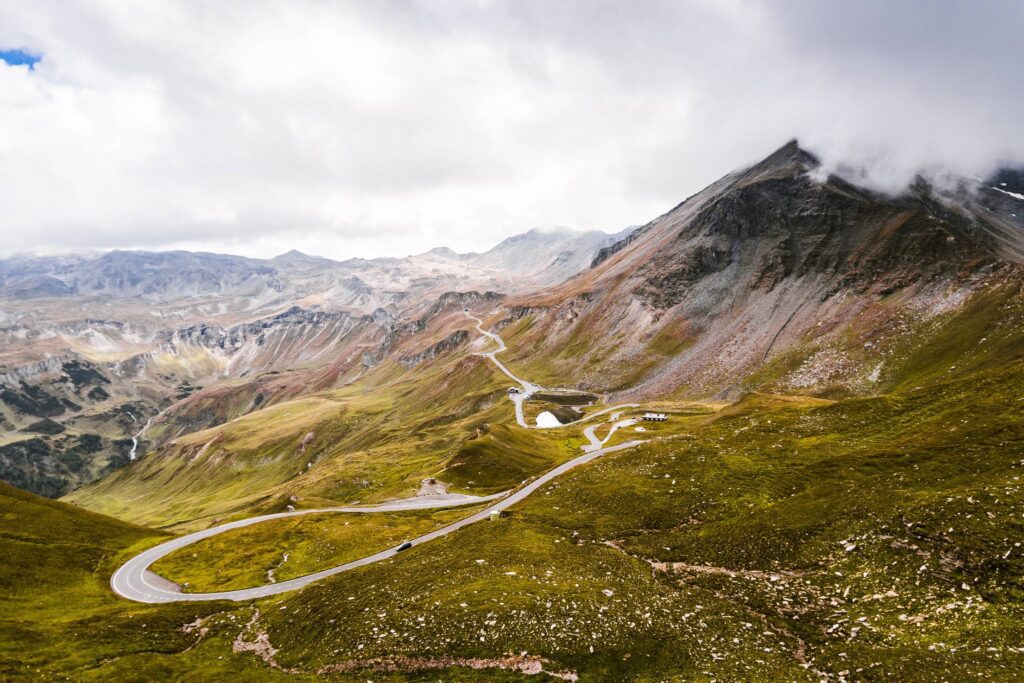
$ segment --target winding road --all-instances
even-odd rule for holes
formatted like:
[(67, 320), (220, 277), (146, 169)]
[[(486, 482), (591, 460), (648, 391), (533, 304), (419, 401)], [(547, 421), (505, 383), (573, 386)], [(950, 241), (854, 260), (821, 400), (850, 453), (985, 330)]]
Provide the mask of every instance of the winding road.
[[(630, 418), (614, 422), (611, 426), (607, 435), (602, 439), (598, 438), (595, 433), (597, 427), (601, 426), (600, 424), (592, 425), (584, 429), (584, 435), (590, 443), (582, 447), (584, 451), (592, 451), (600, 448), (609, 441), (613, 434), (621, 428), (625, 428), (637, 424), (638, 420), (634, 418)], [(613, 414), (612, 419), (614, 420), (617, 416)]]
[[(218, 534), (270, 520), (303, 515), (341, 512), (350, 513), (372, 513), (462, 506), (497, 500), (494, 504), (453, 523), (420, 536), (407, 542), (414, 546), (445, 536), (463, 527), (488, 518), (493, 513), (502, 511), (523, 500), (545, 484), (568, 471), (608, 453), (630, 448), (645, 442), (634, 440), (612, 446), (597, 448), (604, 443), (597, 440), (590, 427), (587, 435), (591, 442), (585, 453), (556, 467), (516, 490), (482, 497), (459, 494), (423, 496), (380, 504), (376, 506), (331, 508), (293, 511), (266, 515), (231, 522), (173, 539), (142, 552), (126, 562), (111, 576), (111, 587), (119, 596), (142, 603), (225, 600), (242, 601), (266, 597), (298, 589), (325, 578), (394, 557), (400, 551), (395, 547), (318, 572), (293, 579), (247, 589), (202, 593), (182, 593), (177, 585), (150, 571), (149, 567), (159, 559), (177, 550)], [(518, 425), (528, 428), (522, 414), (522, 403), (530, 395), (544, 388), (517, 378), (494, 356), (507, 348), (499, 335), (484, 330), (480, 320), (466, 312), (477, 324), (478, 331), (497, 342), (500, 348), (484, 354), (505, 374), (523, 387), (523, 393), (513, 395)], [(633, 403), (606, 409), (560, 427), (567, 427), (615, 410), (637, 406)]]
[(639, 404), (623, 404), (609, 407), (600, 411), (595, 412), (577, 420), (548, 427), (536, 425), (530, 425), (526, 422), (523, 409), (524, 402), (534, 394), (543, 391), (563, 391), (559, 389), (549, 389), (522, 379), (513, 374), (503, 363), (496, 358), (496, 354), (503, 352), (508, 348), (500, 336), (483, 328), (481, 320), (465, 310), (464, 314), (476, 323), (476, 328), (481, 334), (494, 340), (498, 345), (497, 349), (487, 352), (481, 352), (480, 355), (487, 357), (507, 376), (522, 387), (522, 391), (509, 395), (515, 406), (515, 413), (517, 424), (523, 428), (536, 429), (562, 428), (585, 422), (613, 411), (639, 407)]

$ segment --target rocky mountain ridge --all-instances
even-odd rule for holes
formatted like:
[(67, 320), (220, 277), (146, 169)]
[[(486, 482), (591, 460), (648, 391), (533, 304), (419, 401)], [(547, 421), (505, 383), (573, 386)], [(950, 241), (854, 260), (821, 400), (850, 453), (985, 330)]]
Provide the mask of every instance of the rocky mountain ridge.
[[(880, 335), (898, 316), (929, 317), (957, 307), (975, 292), (1019, 279), (1024, 255), (1024, 207), (991, 183), (965, 182), (954, 190), (941, 191), (921, 182), (896, 198), (865, 191), (838, 177), (817, 178), (818, 161), (792, 141), (758, 164), (728, 175), (599, 254), (592, 268), (548, 291), (509, 299), (510, 308), (535, 311), (530, 338), (549, 349), (544, 355), (555, 358), (551, 374), (577, 375), (587, 387), (652, 395), (681, 390), (696, 394), (742, 391), (747, 377), (773, 357), (797, 348), (822, 350), (854, 329), (865, 338)], [(559, 352), (559, 347), (580, 348), (578, 353)]]
[(91, 295), (146, 299), (161, 302), (206, 295), (261, 296), (268, 290), (290, 294), (295, 298), (314, 293), (319, 289), (342, 285), (353, 291), (368, 290), (368, 283), (394, 291), (415, 281), (434, 278), (504, 278), (514, 288), (558, 283), (587, 266), (599, 249), (619, 241), (630, 229), (614, 234), (592, 231), (581, 232), (566, 229), (534, 230), (508, 238), (484, 253), (458, 253), (443, 247), (403, 258), (352, 259), (337, 261), (293, 250), (268, 260), (213, 253), (178, 251), (156, 252), (115, 250), (95, 256), (31, 257), (24, 256), (0, 259), (0, 290), (5, 298), (37, 298)]
[[(474, 332), (461, 310), (470, 309), (511, 340), (508, 361), (549, 386), (573, 386), (621, 398), (736, 397), (753, 389), (825, 395), (872, 393), (903, 382), (909, 361), (979, 299), (991, 310), (1019, 298), (1024, 224), (1017, 176), (1008, 171), (987, 182), (967, 181), (940, 190), (921, 181), (897, 198), (875, 194), (836, 177), (819, 178), (817, 160), (793, 142), (753, 166), (728, 175), (640, 228), (619, 234), (534, 231), (507, 240), (485, 254), (460, 254), (441, 248), (406, 259), (332, 261), (292, 252), (264, 261), (185, 253), (138, 255), (116, 253), (90, 259), (44, 259), (40, 270), (21, 258), (0, 262), (2, 302), (0, 376), (9, 400), (0, 400), (4, 447), (22, 474), (32, 459), (22, 452), (29, 437), (47, 476), (64, 476), (74, 485), (121, 461), (148, 421), (144, 440), (157, 445), (317, 391), (329, 391), (359, 380), (369, 387), (388, 385), (470, 353)], [(74, 476), (54, 458), (89, 434), (103, 439), (84, 478)], [(19, 300), (32, 277), (60, 274), (71, 295)], [(80, 386), (68, 378), (68, 363), (99, 380)], [(61, 429), (30, 429), (45, 418)], [(18, 363), (20, 348), (37, 354)]]

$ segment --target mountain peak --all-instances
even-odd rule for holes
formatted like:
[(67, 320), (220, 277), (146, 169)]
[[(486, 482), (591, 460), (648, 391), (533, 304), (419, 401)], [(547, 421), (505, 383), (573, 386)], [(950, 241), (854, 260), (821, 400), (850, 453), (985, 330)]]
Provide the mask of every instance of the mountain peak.
[(461, 256), (451, 248), (442, 246), (443, 247), (435, 247), (424, 253), (424, 255), (428, 255), (449, 258), (456, 258)]
[(311, 258), (310, 256), (296, 249), (293, 249), (274, 257), (273, 260), (279, 260), (292, 259), (303, 258), (301, 259)]
[(759, 162), (753, 165), (749, 170), (758, 172), (771, 171), (780, 171), (785, 173), (804, 172), (818, 167), (821, 163), (816, 156), (801, 147), (797, 139), (793, 138)]
[(317, 266), (322, 266), (331, 263), (331, 260), (324, 257), (307, 254), (296, 249), (293, 249), (270, 259), (270, 263), (282, 265), (289, 265), (302, 267)]

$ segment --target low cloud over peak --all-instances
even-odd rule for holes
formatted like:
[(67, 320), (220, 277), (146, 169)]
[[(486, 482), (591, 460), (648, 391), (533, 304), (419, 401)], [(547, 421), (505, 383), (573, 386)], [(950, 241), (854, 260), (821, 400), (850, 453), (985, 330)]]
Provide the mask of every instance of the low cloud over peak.
[(1018, 4), (749, 2), (383, 3), (251, 2), (70, 5), (43, 0), (0, 7), (0, 48), (43, 57), (33, 67), (0, 62), (0, 232), (4, 251), (182, 247), (270, 256), (294, 249), (333, 257), (403, 255), (445, 244), (459, 251), (482, 251), (508, 235), (538, 225), (611, 230), (644, 222), (731, 169), (756, 160), (795, 136), (826, 165), (875, 188), (896, 191), (922, 171), (983, 175), (1003, 164), (1024, 163), (1019, 64), (1024, 63), (1024, 7)]

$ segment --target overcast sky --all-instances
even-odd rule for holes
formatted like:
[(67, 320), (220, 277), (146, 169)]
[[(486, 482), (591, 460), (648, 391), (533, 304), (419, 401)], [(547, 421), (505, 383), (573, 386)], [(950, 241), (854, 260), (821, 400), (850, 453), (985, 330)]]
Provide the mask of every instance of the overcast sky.
[(293, 248), (330, 257), (405, 255), (445, 244), (461, 251), (486, 249), (504, 237), (536, 226), (612, 230), (646, 222), (731, 169), (755, 161), (795, 136), (830, 165), (860, 168), (872, 186), (896, 190), (919, 170), (942, 169), (973, 176), (1024, 158), (1024, 2), (745, 2), (741, 0), (429, 2), (218, 2), (0, 0), (0, 50), (21, 50), (41, 58), (34, 66), (0, 63), (0, 252), (185, 248), (269, 257)]

